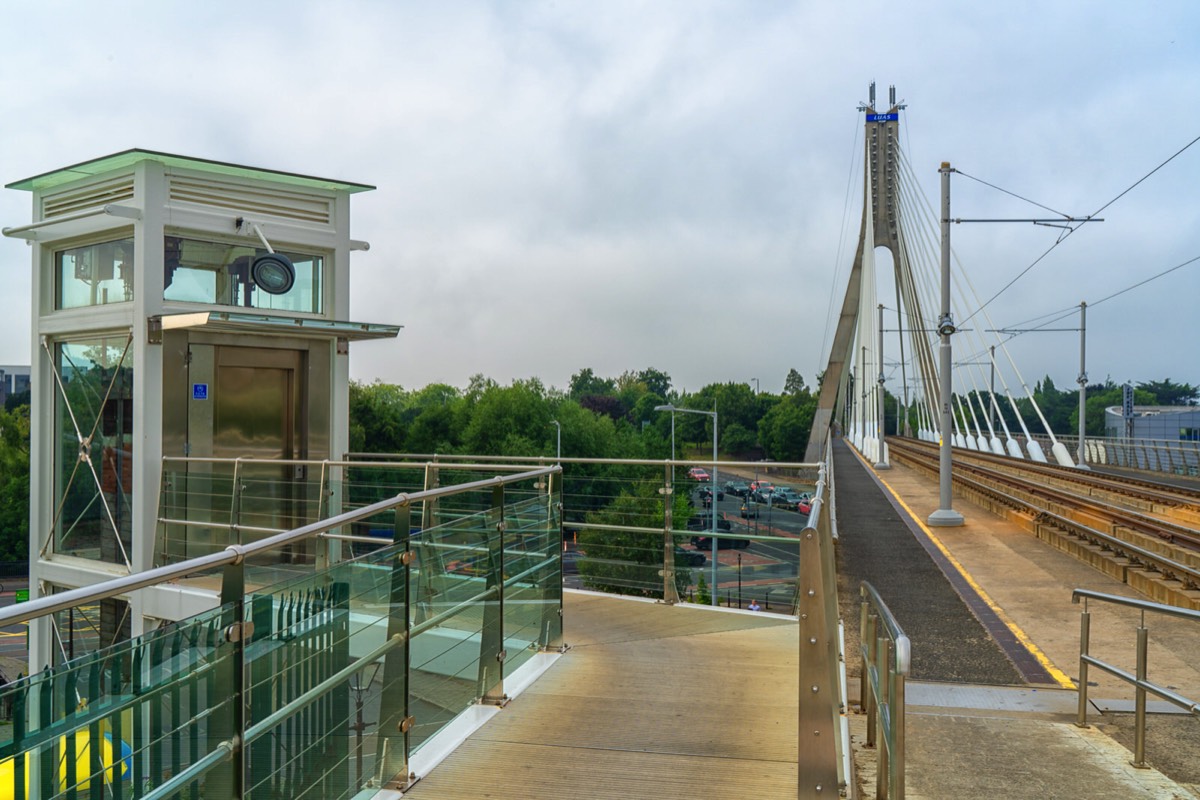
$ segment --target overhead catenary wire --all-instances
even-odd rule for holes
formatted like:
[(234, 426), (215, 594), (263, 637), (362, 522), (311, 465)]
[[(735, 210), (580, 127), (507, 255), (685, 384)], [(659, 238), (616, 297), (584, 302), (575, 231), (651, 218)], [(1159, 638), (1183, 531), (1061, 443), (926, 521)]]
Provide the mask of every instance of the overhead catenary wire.
[(1068, 229), (1065, 233), (1061, 234), (1055, 243), (1019, 273), (995, 294), (963, 320), (964, 324), (978, 314), (1019, 280), (1077, 230), (1078, 230), (1092, 218), (1099, 215), (1195, 144), (1200, 140), (1200, 135), (1198, 135), (1166, 159), (1103, 205), (1086, 218), (1080, 219), (1077, 227)]
[(1067, 220), (1072, 219), (1069, 215), (1045, 205), (1029, 199), (1003, 188), (966, 173), (959, 169), (954, 169), (956, 173), (996, 190), (1060, 216)]

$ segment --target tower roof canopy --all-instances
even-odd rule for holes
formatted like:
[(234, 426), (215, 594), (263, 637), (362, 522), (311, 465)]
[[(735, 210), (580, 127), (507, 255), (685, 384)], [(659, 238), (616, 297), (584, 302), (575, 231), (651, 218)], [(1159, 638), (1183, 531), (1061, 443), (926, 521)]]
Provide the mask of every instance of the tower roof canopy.
[(189, 157), (138, 148), (134, 148), (37, 175), (8, 184), (6, 188), (29, 191), (42, 191), (79, 179), (129, 167), (143, 161), (158, 161), (169, 167), (178, 167), (225, 176), (263, 180), (303, 187), (354, 193), (373, 190), (374, 186), (235, 164), (205, 159)]

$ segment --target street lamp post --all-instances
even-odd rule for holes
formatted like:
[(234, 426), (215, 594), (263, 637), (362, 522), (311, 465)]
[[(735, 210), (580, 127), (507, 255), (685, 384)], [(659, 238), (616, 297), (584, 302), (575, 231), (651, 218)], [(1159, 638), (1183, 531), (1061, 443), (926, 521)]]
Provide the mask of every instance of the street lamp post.
[(717, 587), (717, 556), (718, 550), (717, 533), (718, 489), (717, 485), (718, 479), (717, 461), (718, 457), (717, 447), (718, 443), (718, 414), (716, 410), (714, 401), (714, 410), (710, 412), (696, 409), (678, 408), (671, 404), (656, 406), (655, 411), (668, 411), (672, 413), (672, 425), (674, 425), (674, 412), (699, 414), (713, 417), (713, 460), (711, 476), (711, 507), (712, 511), (710, 536), (712, 565), (711, 572), (711, 584), (710, 591), (711, 605), (718, 606)]
[(552, 424), (557, 427), (556, 448), (556, 460), (561, 462), (561, 425), (559, 421), (555, 420), (551, 420), (550, 424)]
[(758, 395), (760, 392), (760, 382), (758, 378), (752, 378), (755, 384), (755, 395)]

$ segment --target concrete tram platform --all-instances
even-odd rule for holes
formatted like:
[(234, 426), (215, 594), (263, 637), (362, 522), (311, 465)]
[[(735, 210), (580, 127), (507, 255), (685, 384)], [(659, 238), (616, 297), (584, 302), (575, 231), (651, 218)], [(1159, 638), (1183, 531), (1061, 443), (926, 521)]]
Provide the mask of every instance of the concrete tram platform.
[[(1200, 729), (1198, 719), (1172, 713), (1169, 705), (1152, 703), (1146, 759), (1153, 765), (1171, 761), (1179, 782), (1154, 769), (1133, 769), (1129, 750), (1108, 734), (1129, 734), (1113, 713), (1129, 708), (1132, 688), (1093, 669), (1089, 677), (1089, 729), (1075, 727), (1080, 607), (1070, 602), (1073, 588), (1087, 588), (1112, 594), (1137, 596), (1135, 591), (1037, 540), (1015, 525), (957, 497), (954, 506), (967, 520), (962, 527), (929, 529), (923, 521), (939, 506), (937, 482), (902, 466), (876, 472), (844, 443), (835, 449), (843, 612), (850, 628), (856, 618), (858, 573), (875, 573), (885, 584), (913, 643), (914, 670), (925, 649), (924, 672), (951, 676), (937, 680), (910, 680), (907, 701), (907, 798), (1197, 798), (1193, 740), (1172, 743), (1181, 723)], [(1149, 678), (1191, 696), (1200, 695), (1200, 640), (1194, 627), (1169, 619), (1146, 619), (1150, 632)], [(1138, 615), (1129, 609), (1092, 605), (1091, 653), (1132, 672)], [(874, 796), (873, 753), (856, 746), (855, 762), (864, 797)], [(896, 554), (889, 576), (884, 555), (879, 565), (852, 552), (860, 548)], [(848, 631), (847, 654), (852, 673), (858, 671), (856, 631)], [(865, 719), (853, 714), (850, 722), (857, 743), (865, 739)], [(997, 650), (1010, 662), (1012, 679), (994, 661)], [(957, 604), (944, 600), (947, 586), (961, 599)], [(925, 565), (914, 554), (914, 544), (929, 555)], [(948, 662), (958, 659), (972, 663), (961, 669)], [(931, 563), (944, 579), (931, 579)], [(991, 642), (977, 640), (980, 629)], [(1194, 755), (1179, 759), (1179, 749)]]

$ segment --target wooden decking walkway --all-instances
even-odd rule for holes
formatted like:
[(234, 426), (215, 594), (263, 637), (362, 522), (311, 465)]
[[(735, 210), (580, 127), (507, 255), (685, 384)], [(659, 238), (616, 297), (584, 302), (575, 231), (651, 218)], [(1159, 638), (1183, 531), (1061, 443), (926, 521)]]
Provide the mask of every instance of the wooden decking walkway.
[(569, 797), (664, 800), (704, 797), (792, 798), (796, 797), (798, 644), (796, 620), (782, 616), (665, 605), (568, 591), (564, 611), (568, 654), (404, 795), (415, 800), (522, 800)]

